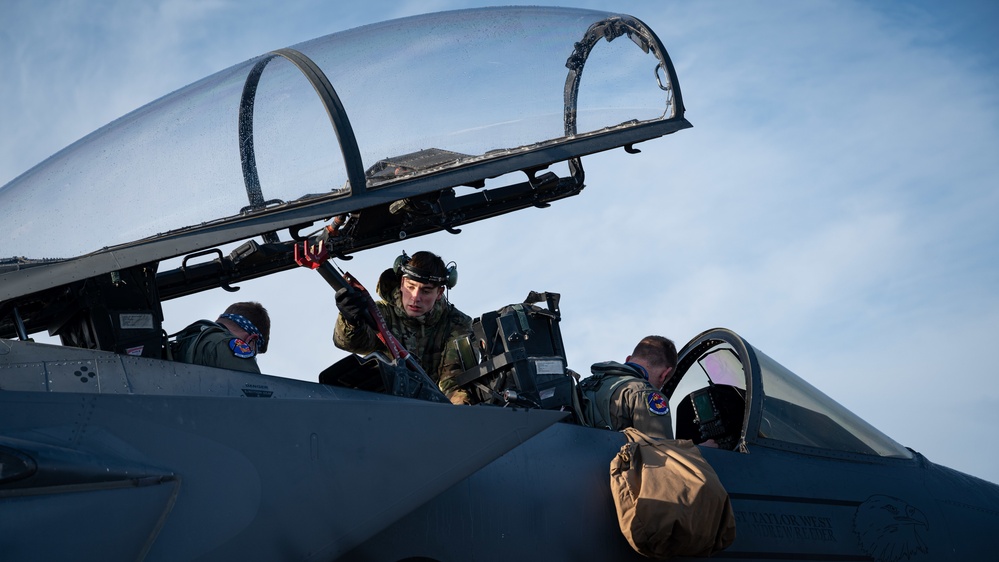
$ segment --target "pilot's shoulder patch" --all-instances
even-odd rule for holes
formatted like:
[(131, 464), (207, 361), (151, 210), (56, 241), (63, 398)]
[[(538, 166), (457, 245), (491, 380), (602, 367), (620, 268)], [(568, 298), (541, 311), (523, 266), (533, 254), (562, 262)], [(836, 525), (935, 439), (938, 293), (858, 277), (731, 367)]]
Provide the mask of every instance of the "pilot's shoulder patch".
[(665, 415), (669, 413), (669, 407), (668, 402), (662, 394), (658, 392), (651, 392), (647, 394), (648, 408), (649, 412), (655, 415)]
[(241, 358), (251, 358), (255, 356), (255, 351), (245, 342), (239, 338), (232, 338), (229, 342), (229, 346), (235, 356)]

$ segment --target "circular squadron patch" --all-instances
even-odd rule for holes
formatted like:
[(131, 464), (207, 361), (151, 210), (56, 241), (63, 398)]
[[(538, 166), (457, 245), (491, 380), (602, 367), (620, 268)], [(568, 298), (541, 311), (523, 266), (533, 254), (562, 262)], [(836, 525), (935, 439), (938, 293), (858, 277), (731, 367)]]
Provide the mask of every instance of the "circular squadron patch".
[(252, 358), (255, 354), (254, 350), (245, 342), (239, 338), (232, 338), (229, 342), (229, 346), (235, 356), (241, 358)]
[(648, 408), (651, 413), (657, 415), (665, 415), (669, 413), (669, 407), (668, 402), (662, 394), (658, 392), (653, 392), (648, 394)]

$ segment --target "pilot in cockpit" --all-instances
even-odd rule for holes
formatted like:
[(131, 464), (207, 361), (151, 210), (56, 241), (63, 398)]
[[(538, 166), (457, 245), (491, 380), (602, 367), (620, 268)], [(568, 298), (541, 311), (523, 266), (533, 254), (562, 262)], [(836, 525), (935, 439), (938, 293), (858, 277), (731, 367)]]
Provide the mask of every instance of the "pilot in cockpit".
[(654, 438), (673, 439), (672, 421), (668, 402), (660, 390), (673, 373), (677, 363), (677, 353), (675, 345), (670, 339), (660, 336), (651, 335), (642, 339), (624, 364), (611, 361), (594, 364), (591, 368), (592, 376), (585, 378), (579, 385), (585, 399), (584, 417), (589, 425), (619, 431), (631, 426)]
[(231, 305), (213, 322), (208, 320), (200, 320), (190, 325), (176, 335), (176, 339), (170, 347), (173, 358), (177, 361), (255, 373), (261, 373), (256, 361), (256, 355), (266, 352), (270, 328), (270, 318), (265, 308), (259, 302), (239, 302)]

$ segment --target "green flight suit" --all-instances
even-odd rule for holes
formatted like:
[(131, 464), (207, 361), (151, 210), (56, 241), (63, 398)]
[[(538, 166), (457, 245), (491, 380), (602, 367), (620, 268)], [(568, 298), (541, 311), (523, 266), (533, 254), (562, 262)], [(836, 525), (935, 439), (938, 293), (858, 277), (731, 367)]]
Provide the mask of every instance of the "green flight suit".
[(672, 422), (668, 403), (663, 395), (647, 381), (639, 367), (633, 364), (622, 364), (615, 362), (596, 363), (591, 368), (592, 376), (583, 379), (579, 385), (584, 397), (584, 417), (589, 425), (620, 431), (630, 426), (652, 437), (663, 439), (673, 439)]
[(254, 351), (222, 325), (206, 320), (201, 320), (189, 326), (178, 334), (173, 352), (174, 359), (181, 362), (255, 373), (261, 373), (255, 358)]

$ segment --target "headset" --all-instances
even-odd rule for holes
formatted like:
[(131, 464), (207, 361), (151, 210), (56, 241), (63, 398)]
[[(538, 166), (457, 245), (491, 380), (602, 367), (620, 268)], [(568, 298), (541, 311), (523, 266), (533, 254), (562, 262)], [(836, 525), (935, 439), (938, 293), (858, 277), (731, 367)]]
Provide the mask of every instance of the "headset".
[[(450, 262), (446, 267), (447, 273), (445, 277), (430, 275), (421, 270), (415, 269), (409, 265), (411, 258), (404, 252), (394, 260), (393, 269), (396, 275), (400, 276), (404, 275), (422, 283), (427, 283), (446, 287), (448, 289), (452, 289), (457, 283), (457, 268), (455, 262)], [(441, 257), (435, 255), (439, 260)]]

